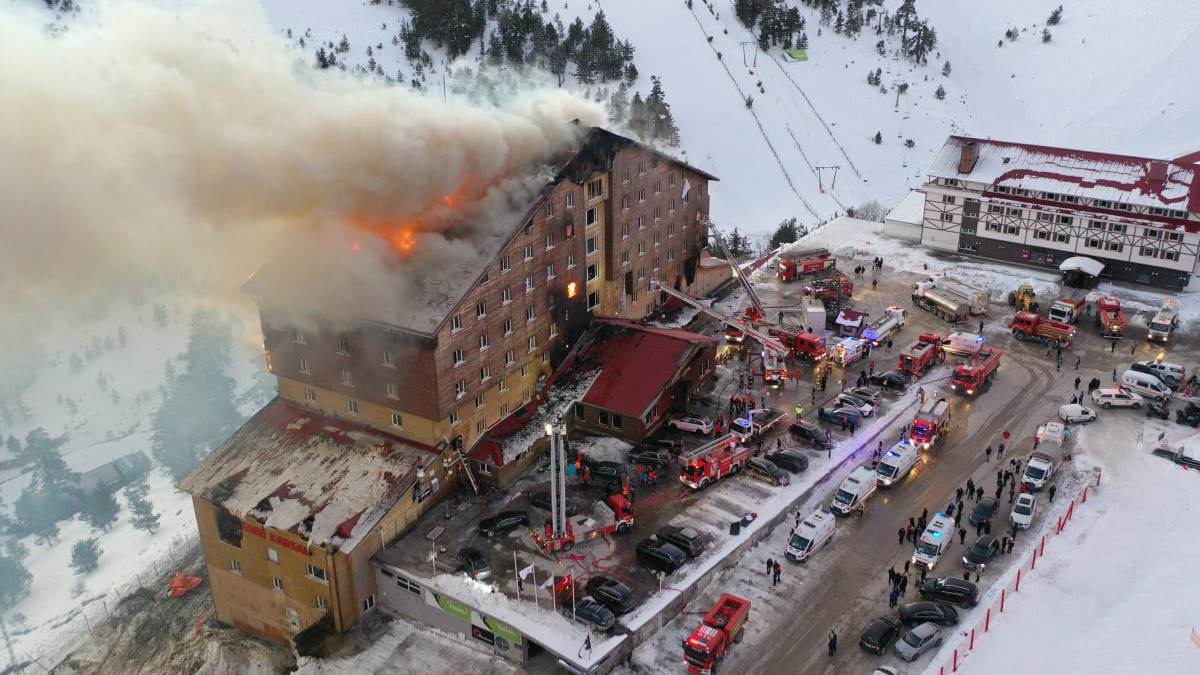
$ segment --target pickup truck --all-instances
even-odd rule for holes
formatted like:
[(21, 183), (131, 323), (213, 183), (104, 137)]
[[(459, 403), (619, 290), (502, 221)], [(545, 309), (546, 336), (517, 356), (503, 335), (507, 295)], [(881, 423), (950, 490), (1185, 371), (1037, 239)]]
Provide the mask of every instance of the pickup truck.
[(746, 416), (737, 418), (730, 423), (730, 432), (740, 437), (743, 442), (747, 442), (753, 438), (763, 434), (785, 417), (785, 413), (779, 410), (771, 408), (761, 408), (748, 411)]

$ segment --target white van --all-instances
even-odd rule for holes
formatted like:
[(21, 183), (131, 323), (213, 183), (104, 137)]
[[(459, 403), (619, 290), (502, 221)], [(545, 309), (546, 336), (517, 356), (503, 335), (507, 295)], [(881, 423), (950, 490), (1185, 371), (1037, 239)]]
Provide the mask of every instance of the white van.
[(920, 457), (920, 453), (913, 444), (906, 440), (898, 443), (888, 450), (880, 460), (876, 467), (877, 480), (882, 487), (889, 487), (903, 479), (911, 470)]
[(866, 466), (859, 466), (844, 480), (835, 493), (830, 508), (833, 513), (840, 515), (845, 515), (857, 510), (865, 510), (865, 502), (874, 492), (877, 486), (876, 473)]
[(844, 367), (849, 365), (866, 357), (867, 353), (866, 344), (857, 338), (851, 337), (846, 337), (835, 345), (832, 350), (832, 358), (835, 364)]
[(912, 560), (913, 564), (931, 570), (935, 567), (941, 555), (949, 546), (953, 538), (954, 530), (954, 522), (953, 518), (944, 513), (937, 513), (918, 540)]
[(805, 562), (810, 555), (830, 541), (834, 533), (834, 519), (831, 514), (822, 510), (818, 510), (807, 517), (793, 529), (785, 554), (788, 559), (797, 562)]
[(1135, 371), (1144, 372), (1158, 377), (1162, 382), (1170, 387), (1178, 387), (1184, 382), (1186, 371), (1184, 367), (1174, 363), (1154, 360), (1141, 360), (1131, 365), (1130, 369)]
[(1132, 390), (1150, 399), (1161, 401), (1166, 401), (1171, 397), (1172, 391), (1156, 376), (1132, 370), (1127, 370), (1121, 375), (1120, 386)]

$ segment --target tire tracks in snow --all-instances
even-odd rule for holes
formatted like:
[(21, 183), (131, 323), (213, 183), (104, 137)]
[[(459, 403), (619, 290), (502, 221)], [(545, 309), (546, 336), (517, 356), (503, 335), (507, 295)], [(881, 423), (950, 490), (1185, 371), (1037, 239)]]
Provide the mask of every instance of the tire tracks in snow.
[[(791, 190), (797, 197), (808, 212), (815, 218), (820, 219), (820, 215), (817, 211), (799, 191), (779, 153), (775, 147), (757, 114), (752, 107), (747, 110), (755, 122), (763, 139), (776, 160), (783, 175)], [(709, 39), (711, 37), (705, 29), (694, 8), (687, 8), (705, 39), (705, 41), (735, 88), (739, 93), (743, 102), (747, 100), (747, 94), (742, 89), (723, 58), (718, 56), (719, 52)]]

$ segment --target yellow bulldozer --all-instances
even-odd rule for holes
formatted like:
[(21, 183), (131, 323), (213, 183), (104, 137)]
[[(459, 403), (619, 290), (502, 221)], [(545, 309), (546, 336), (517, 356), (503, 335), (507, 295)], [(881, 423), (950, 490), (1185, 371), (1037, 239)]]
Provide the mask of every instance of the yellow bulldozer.
[(1037, 301), (1036, 292), (1031, 284), (1022, 284), (1014, 291), (1008, 293), (1008, 304), (1013, 307), (1017, 307), (1018, 311), (1034, 312), (1038, 312), (1040, 307)]

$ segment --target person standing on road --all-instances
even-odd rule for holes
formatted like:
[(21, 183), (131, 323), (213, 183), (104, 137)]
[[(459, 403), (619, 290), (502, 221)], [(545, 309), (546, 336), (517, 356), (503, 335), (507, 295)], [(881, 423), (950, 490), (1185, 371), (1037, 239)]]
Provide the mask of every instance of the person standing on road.
[[(1074, 381), (1074, 389), (1078, 391), (1080, 383), (1081, 382), (1081, 378), (1077, 376)], [(1078, 361), (1077, 363), (1077, 368), (1078, 366)]]
[(766, 562), (766, 572), (769, 576), (771, 574), (774, 568), (774, 561), (772, 558), (768, 558)]
[(1051, 485), (1048, 492), (1049, 497), (1049, 501), (1052, 503), (1054, 501), (1054, 497), (1056, 492), (1056, 485)]
[(977, 486), (976, 491), (976, 495), (975, 499), (977, 502), (982, 500), (984, 491), (982, 486)]
[(908, 581), (907, 574), (900, 577), (900, 584), (899, 588), (901, 597), (905, 595)]
[(1111, 342), (1110, 353), (1115, 354), (1116, 339)]
[(1113, 383), (1117, 383), (1117, 370), (1114, 368), (1112, 371), (1112, 379)]
[(928, 571), (926, 567), (922, 566), (919, 571), (919, 583), (923, 584), (926, 580), (927, 575), (927, 571)]
[(877, 278), (873, 278), (872, 283), (872, 287), (873, 291), (877, 290), (878, 280)]
[(963, 511), (963, 506), (961, 502), (959, 502), (954, 516), (954, 523), (957, 528), (961, 520), (962, 515)]
[(834, 656), (836, 651), (837, 645), (837, 636), (835, 632), (831, 629), (830, 634), (828, 641), (828, 654), (830, 657)]
[(1131, 345), (1130, 356), (1134, 356), (1136, 352), (1137, 342), (1133, 342)]
[(1005, 449), (1005, 445), (1002, 441), (997, 447), (997, 459), (999, 460), (1002, 456)]
[(849, 430), (851, 435), (856, 434), (857, 423), (853, 418), (849, 418)]
[(779, 562), (775, 562), (773, 570), (773, 586), (776, 586), (779, 582), (781, 574), (781, 566)]
[(913, 536), (914, 529), (914, 525), (912, 524), (910, 518), (910, 523), (905, 531), (905, 540), (912, 540)]
[(966, 492), (968, 496), (972, 495), (975, 490), (975, 486), (973, 478), (969, 478), (967, 484), (967, 488)]
[(899, 596), (899, 592), (898, 587), (894, 586), (889, 594), (889, 607), (893, 608), (897, 606), (897, 600)]
[(990, 459), (992, 451), (992, 446), (988, 445), (985, 450), (985, 459), (986, 461), (990, 461)]
[(965, 545), (965, 540), (966, 532), (965, 528), (960, 528), (959, 531), (960, 541), (960, 545)]
[(888, 572), (888, 584), (890, 588), (895, 583), (896, 579), (896, 573), (894, 567), (889, 567)]
[(984, 322), (982, 319), (979, 321), (978, 328), (978, 334), (981, 335), (984, 333)]
[(909, 560), (905, 560), (904, 566), (904, 570), (903, 574), (905, 578), (909, 574), (909, 570), (911, 561)]
[[(898, 531), (898, 544), (903, 545), (906, 538), (906, 531), (901, 527)], [(1051, 500), (1052, 502), (1052, 497)]]
[(995, 499), (998, 501), (1001, 497), (1003, 489), (1003, 485), (998, 485), (995, 492)]
[(927, 508), (923, 508), (921, 518), (920, 516), (920, 521), (923, 522), (927, 522), (928, 518), (928, 510)]
[[(1076, 372), (1078, 370), (1081, 363), (1081, 356), (1077, 356), (1077, 359), (1075, 364), (1075, 368)], [(1078, 387), (1078, 382), (1077, 380), (1076, 387), (1077, 389)]]
[(963, 495), (964, 491), (962, 487), (958, 487), (956, 490), (956, 500), (957, 502), (961, 502)]

